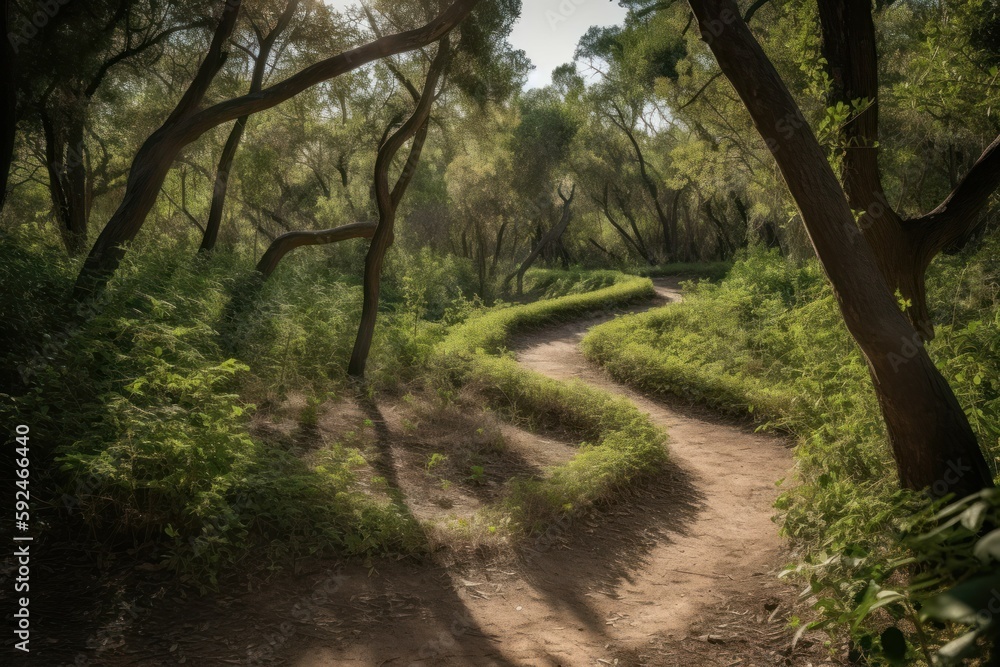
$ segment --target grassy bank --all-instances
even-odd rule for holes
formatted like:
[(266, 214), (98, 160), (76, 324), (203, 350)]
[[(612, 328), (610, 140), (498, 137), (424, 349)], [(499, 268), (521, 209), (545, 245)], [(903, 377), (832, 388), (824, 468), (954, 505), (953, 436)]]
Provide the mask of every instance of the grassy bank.
[[(798, 484), (786, 490), (778, 503), (784, 529), (803, 555), (798, 571), (812, 586), (825, 621), (852, 632), (867, 659), (878, 665), (887, 658), (879, 632), (906, 619), (905, 604), (916, 610), (935, 592), (967, 575), (953, 555), (962, 543), (970, 553), (971, 535), (954, 533), (954, 525), (929, 542), (909, 539), (929, 525), (926, 502), (899, 491), (882, 421), (863, 358), (847, 333), (832, 294), (816, 263), (793, 264), (775, 254), (753, 251), (742, 258), (720, 284), (688, 284), (684, 301), (641, 314), (624, 316), (592, 330), (582, 344), (587, 357), (604, 366), (617, 379), (649, 393), (676, 396), (746, 418), (765, 428), (777, 428), (797, 436)], [(939, 333), (929, 350), (957, 393), (994, 467), (1000, 460), (1000, 279), (995, 241), (966, 263), (941, 261), (931, 275), (931, 298)], [(915, 557), (939, 576), (919, 591), (908, 593), (869, 618), (877, 594), (906, 573), (896, 561)], [(917, 660), (923, 655), (916, 626), (910, 621), (900, 624), (908, 634), (910, 659)], [(928, 629), (924, 633), (935, 647), (945, 641), (954, 630)]]
[(508, 499), (490, 512), (486, 523), (504, 522), (514, 535), (538, 532), (562, 514), (591, 503), (609, 499), (620, 488), (657, 469), (666, 458), (666, 435), (630, 402), (576, 382), (560, 382), (523, 368), (502, 350), (516, 334), (593, 311), (599, 311), (650, 298), (654, 293), (649, 279), (625, 279), (601, 290), (487, 312), (455, 328), (439, 347), (440, 363), (458, 383), (472, 383), (501, 412), (537, 425), (557, 425), (582, 439), (579, 454), (544, 478), (520, 480), (513, 484)]

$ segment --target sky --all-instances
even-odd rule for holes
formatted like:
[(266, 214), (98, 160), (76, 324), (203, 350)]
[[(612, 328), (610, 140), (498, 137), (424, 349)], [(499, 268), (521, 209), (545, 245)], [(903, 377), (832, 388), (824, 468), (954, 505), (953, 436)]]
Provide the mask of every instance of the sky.
[(572, 61), (577, 42), (592, 25), (606, 26), (624, 22), (626, 10), (618, 6), (617, 2), (606, 0), (523, 0), (522, 14), (512, 33), (510, 40), (515, 48), (523, 49), (536, 67), (529, 76), (528, 87), (541, 87), (550, 83), (552, 70), (562, 64)]
[[(514, 47), (524, 50), (536, 68), (530, 73), (527, 85), (529, 88), (545, 86), (551, 82), (551, 73), (557, 66), (571, 61), (578, 41), (592, 25), (606, 26), (621, 23), (627, 12), (612, 0), (523, 0), (522, 14), (513, 31), (510, 40)], [(344, 7), (356, 4), (356, 0), (325, 0), (327, 4), (336, 7)]]

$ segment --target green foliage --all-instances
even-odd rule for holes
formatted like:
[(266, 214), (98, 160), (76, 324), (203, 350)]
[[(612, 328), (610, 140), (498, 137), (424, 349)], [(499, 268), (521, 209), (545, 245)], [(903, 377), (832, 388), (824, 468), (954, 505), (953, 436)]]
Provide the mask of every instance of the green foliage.
[[(83, 306), (75, 318), (64, 312), (73, 274), (41, 250), (4, 238), (0, 250), (5, 260), (4, 294), (30, 294), (6, 335), (3, 363), (16, 389), (1, 411), (10, 423), (29, 423), (44, 447), (35, 461), (40, 471), (55, 462), (45, 481), (59, 503), (112, 549), (153, 542), (162, 561), (189, 580), (205, 585), (243, 561), (252, 548), (264, 547), (274, 565), (303, 554), (328, 551), (346, 554), (420, 551), (424, 542), (412, 519), (392, 503), (365, 493), (355, 486), (355, 470), (365, 462), (355, 451), (336, 446), (308, 463), (287, 447), (250, 436), (251, 398), (275, 401), (292, 388), (323, 396), (347, 382), (343, 370), (356, 328), (360, 290), (329, 278), (320, 265), (303, 262), (264, 285), (245, 275), (241, 257), (219, 252), (200, 258), (176, 248), (134, 249), (99, 303)], [(404, 289), (400, 302), (384, 315), (373, 358), (384, 383), (399, 383), (416, 371), (444, 326), (427, 322), (425, 290)], [(311, 398), (299, 419), (304, 426), (315, 423), (317, 400)], [(403, 286), (415, 284), (409, 276), (400, 277)], [(12, 369), (25, 369), (25, 380)]]
[(559, 382), (523, 368), (511, 357), (498, 354), (514, 334), (545, 323), (623, 304), (653, 295), (649, 279), (631, 279), (597, 291), (488, 311), (454, 328), (439, 347), (439, 365), (460, 382), (473, 384), (498, 409), (514, 419), (525, 420), (537, 427), (556, 427), (585, 439), (578, 454), (568, 463), (553, 469), (548, 477), (515, 480), (502, 506), (487, 510), (481, 522), (493, 532), (499, 523), (515, 534), (530, 534), (544, 528), (560, 515), (590, 503), (612, 498), (616, 490), (657, 469), (666, 458), (666, 435), (627, 399), (616, 397), (578, 382)]
[(648, 277), (665, 277), (678, 276), (690, 278), (702, 278), (715, 281), (723, 279), (729, 272), (734, 263), (718, 261), (720, 262), (682, 262), (666, 264), (653, 267), (640, 267), (633, 272), (637, 275)]
[(525, 292), (528, 297), (534, 299), (552, 299), (573, 294), (578, 294), (592, 292), (629, 280), (630, 276), (621, 272), (609, 270), (586, 270), (575, 268), (569, 270), (547, 269), (529, 269), (525, 276)]
[(639, 300), (652, 297), (654, 293), (649, 279), (635, 278), (592, 293), (573, 294), (556, 299), (541, 301), (521, 306), (503, 307), (489, 311), (456, 327), (442, 343), (441, 351), (445, 353), (469, 354), (481, 350), (487, 353), (497, 353), (512, 334), (556, 321), (573, 317), (585, 312), (617, 307)]
[[(901, 539), (901, 534), (920, 534), (911, 517), (925, 517), (925, 501), (897, 490), (894, 465), (888, 450), (883, 424), (864, 361), (844, 327), (836, 303), (816, 263), (795, 264), (770, 251), (755, 250), (742, 255), (722, 283), (686, 284), (685, 301), (639, 315), (624, 316), (594, 329), (583, 341), (584, 354), (605, 366), (617, 378), (647, 391), (684, 397), (796, 435), (799, 485), (786, 491), (778, 501), (785, 531), (806, 555), (793, 573), (808, 580), (822, 618), (814, 625), (851, 632), (856, 652), (873, 664), (904, 664), (925, 657), (951, 636), (920, 621), (916, 614), (934, 593), (976, 571), (972, 534), (957, 532), (961, 518), (922, 539)], [(931, 353), (954, 388), (994, 466), (1000, 455), (997, 351), (1000, 344), (996, 239), (987, 242), (975, 257), (942, 259), (932, 270), (930, 295), (939, 322)], [(906, 584), (907, 573), (916, 561), (922, 574)], [(980, 501), (977, 522), (983, 521), (985, 505)]]

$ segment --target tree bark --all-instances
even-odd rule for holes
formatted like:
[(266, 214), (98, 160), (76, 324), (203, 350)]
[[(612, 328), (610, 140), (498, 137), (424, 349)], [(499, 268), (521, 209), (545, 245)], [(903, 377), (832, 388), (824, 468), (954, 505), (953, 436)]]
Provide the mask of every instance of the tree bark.
[(84, 130), (82, 117), (74, 117), (69, 120), (66, 127), (59, 127), (43, 110), (40, 114), (45, 142), (46, 168), (49, 179), (49, 189), (61, 236), (68, 254), (73, 257), (82, 254), (86, 248), (89, 205), (89, 190), (87, 172), (84, 156)]
[[(394, 241), (394, 229), (396, 212), (415, 171), (427, 136), (430, 113), (436, 94), (436, 87), (450, 56), (450, 46), (446, 35), (439, 45), (437, 53), (429, 69), (423, 90), (411, 116), (381, 147), (376, 160), (374, 181), (376, 201), (379, 212), (379, 220), (366, 257), (364, 276), (362, 313), (356, 339), (348, 369), (349, 376), (363, 379), (373, 339), (379, 305), (382, 269), (386, 253)], [(406, 164), (394, 187), (390, 192), (388, 173), (395, 155), (411, 137), (413, 139)]]
[(926, 298), (925, 276), (927, 267), (938, 253), (961, 245), (976, 232), (982, 221), (980, 214), (1000, 182), (1000, 136), (985, 150), (982, 157), (942, 204), (926, 215), (905, 221), (886, 200), (878, 164), (879, 124), (878, 56), (871, 1), (867, 0), (833, 0), (818, 4), (823, 35), (823, 53), (833, 84), (828, 102), (831, 106), (840, 103), (852, 108), (855, 101), (862, 100), (861, 109), (855, 109), (841, 132), (844, 145), (842, 183), (852, 209), (863, 213), (858, 222), (889, 286), (910, 303), (906, 313), (926, 341), (934, 338), (934, 329)]
[[(206, 252), (213, 250), (216, 244), (224, 211), (229, 179), (233, 161), (250, 115), (244, 115), (237, 119), (224, 146), (216, 171), (216, 177), (209, 215), (199, 251)], [(258, 32), (258, 54), (255, 60), (249, 91), (250, 95), (261, 90), (269, 56), (277, 39), (290, 23), (299, 5), (299, 0), (290, 0), (285, 9), (278, 19), (274, 28), (265, 36)]]
[(732, 0), (689, 0), (703, 36), (750, 114), (756, 128), (771, 151), (793, 197), (821, 265), (830, 280), (846, 325), (866, 357), (903, 487), (929, 491), (938, 497), (950, 493), (966, 495), (993, 484), (990, 471), (967, 419), (952, 390), (929, 357), (919, 334), (902, 313), (869, 245), (863, 241), (846, 196), (823, 151), (773, 65), (750, 32)]
[(274, 240), (257, 264), (256, 270), (262, 274), (265, 279), (271, 275), (285, 255), (298, 248), (308, 246), (329, 244), (357, 238), (373, 238), (377, 225), (373, 222), (361, 222), (321, 231), (296, 231), (283, 234)]
[(101, 289), (117, 268), (125, 253), (125, 246), (135, 238), (156, 201), (159, 190), (172, 164), (182, 149), (215, 126), (272, 108), (319, 83), (336, 77), (387, 56), (416, 49), (439, 40), (468, 16), (479, 0), (456, 0), (433, 20), (419, 28), (386, 36), (309, 66), (288, 78), (259, 92), (224, 101), (202, 110), (197, 109), (208, 86), (223, 62), (222, 47), (232, 32), (239, 9), (238, 0), (226, 2), (223, 18), (216, 31), (211, 48), (189, 89), (165, 123), (147, 139), (134, 158), (122, 202), (96, 241), (78, 277), (74, 294), (75, 299), (81, 300)]
[(560, 186), (559, 195), (563, 202), (563, 208), (560, 221), (546, 232), (524, 260), (516, 271), (507, 277), (504, 282), (506, 286), (516, 276), (517, 295), (523, 294), (523, 279), (525, 274), (546, 247), (560, 239), (565, 232), (572, 217), (571, 204), (575, 195), (575, 184), (568, 197), (564, 196)]

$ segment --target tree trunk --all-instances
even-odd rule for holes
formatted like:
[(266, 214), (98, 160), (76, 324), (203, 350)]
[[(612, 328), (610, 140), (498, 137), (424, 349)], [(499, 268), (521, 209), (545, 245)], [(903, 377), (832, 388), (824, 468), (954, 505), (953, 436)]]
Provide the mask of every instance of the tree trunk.
[(365, 222), (346, 225), (333, 229), (318, 231), (296, 231), (287, 233), (275, 239), (258, 262), (256, 269), (266, 279), (271, 275), (285, 255), (298, 248), (307, 246), (331, 244), (350, 239), (359, 238), (372, 238), (376, 229), (376, 224), (372, 222)]
[(866, 357), (903, 487), (929, 491), (938, 497), (949, 493), (964, 496), (992, 484), (991, 474), (967, 419), (952, 390), (929, 357), (919, 334), (901, 311), (873, 253), (858, 228), (846, 196), (823, 151), (776, 70), (750, 32), (732, 0), (688, 0), (700, 24), (702, 36), (716, 56), (720, 66), (745, 105), (757, 129), (771, 151), (795, 201), (817, 255), (832, 285), (846, 325)]
[[(362, 315), (348, 370), (350, 376), (363, 379), (373, 339), (379, 306), (382, 268), (387, 251), (394, 241), (394, 227), (397, 210), (418, 164), (428, 130), (430, 113), (436, 94), (437, 83), (447, 64), (450, 54), (449, 40), (445, 36), (439, 45), (437, 53), (429, 69), (423, 90), (412, 115), (383, 145), (376, 160), (374, 184), (379, 215), (379, 220), (366, 257), (364, 276)], [(410, 138), (413, 139), (408, 159), (393, 189), (389, 190), (388, 173), (395, 155)]]
[[(658, 219), (665, 230), (671, 224), (664, 210), (660, 201), (658, 188), (654, 180), (648, 171), (646, 160), (639, 143), (634, 135), (634, 131), (626, 125), (624, 115), (620, 114), (620, 121), (612, 120), (626, 135), (635, 153), (639, 165), (641, 179), (644, 184), (651, 199)], [(666, 260), (670, 261), (671, 257), (676, 251), (676, 246), (669, 246), (665, 248), (666, 254)], [(666, 239), (664, 243), (670, 243)]]
[(963, 243), (975, 233), (982, 221), (980, 214), (1000, 182), (1000, 138), (988, 147), (980, 159), (960, 183), (955, 173), (948, 174), (956, 188), (940, 206), (928, 214), (912, 220), (903, 220), (885, 198), (878, 162), (879, 140), (879, 107), (878, 62), (872, 7), (870, 0), (833, 0), (818, 4), (823, 36), (823, 54), (833, 83), (828, 101), (831, 106), (839, 103), (851, 107), (857, 99), (863, 102), (842, 129), (843, 151), (842, 183), (851, 208), (862, 213), (859, 224), (888, 284), (910, 302), (906, 314), (925, 340), (934, 338), (934, 328), (926, 300), (925, 273), (930, 263), (939, 252)]
[[(230, 175), (234, 158), (242, 138), (249, 115), (245, 115), (237, 119), (228, 137), (219, 160), (209, 215), (199, 252), (207, 252), (213, 250), (216, 244), (224, 210)], [(258, 53), (256, 57), (249, 90), (250, 95), (261, 90), (269, 56), (278, 37), (286, 29), (298, 7), (299, 0), (290, 0), (273, 29), (265, 37), (258, 32)]]
[(42, 112), (41, 117), (45, 142), (47, 172), (49, 179), (49, 190), (62, 239), (69, 255), (77, 256), (83, 253), (86, 247), (89, 206), (87, 170), (83, 153), (84, 149), (83, 140), (84, 130), (82, 118), (74, 118), (69, 120), (65, 129), (58, 127), (47, 113)]
[(609, 196), (610, 184), (606, 184), (604, 190), (602, 199), (592, 197), (601, 207), (606, 219), (620, 236), (624, 242), (627, 250), (631, 250), (640, 257), (643, 261), (652, 266), (655, 262), (649, 254), (644, 246), (639, 244), (617, 221), (612, 214), (609, 201)]
[(575, 184), (568, 197), (564, 196), (560, 186), (559, 195), (564, 204), (560, 221), (544, 234), (516, 271), (505, 279), (505, 286), (509, 284), (510, 280), (516, 277), (517, 295), (523, 294), (523, 279), (525, 274), (546, 247), (560, 239), (565, 232), (571, 219), (571, 204), (575, 194)]
[(126, 186), (126, 193), (121, 204), (94, 244), (79, 274), (74, 292), (74, 299), (82, 300), (101, 289), (116, 269), (125, 253), (125, 246), (135, 238), (153, 206), (171, 165), (182, 149), (218, 125), (272, 108), (317, 84), (337, 77), (381, 58), (422, 47), (439, 40), (461, 22), (477, 4), (479, 0), (456, 0), (436, 18), (420, 28), (387, 36), (319, 62), (259, 92), (224, 101), (199, 111), (199, 106), (209, 85), (225, 59), (222, 49), (233, 29), (239, 9), (239, 0), (227, 0), (223, 14), (207, 56), (190, 87), (164, 124), (147, 139), (134, 158)]

